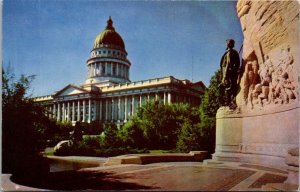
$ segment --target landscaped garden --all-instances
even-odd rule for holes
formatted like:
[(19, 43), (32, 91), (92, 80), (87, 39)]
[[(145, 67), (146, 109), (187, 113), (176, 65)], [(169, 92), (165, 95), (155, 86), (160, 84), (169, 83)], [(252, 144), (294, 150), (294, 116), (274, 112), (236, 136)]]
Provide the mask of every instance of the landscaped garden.
[[(98, 122), (86, 123), (80, 123), (81, 133), (80, 139), (74, 139), (74, 127), (68, 122), (58, 122), (54, 119), (48, 119), (46, 109), (35, 103), (28, 93), (30, 89), (30, 84), (34, 77), (30, 76), (22, 76), (18, 79), (8, 71), (3, 70), (2, 80), (3, 116), (3, 159), (2, 163), (4, 172), (22, 172), (22, 169), (30, 169), (36, 161), (39, 161), (41, 152), (46, 148), (53, 147), (60, 142), (66, 140), (65, 144), (60, 147), (55, 149), (54, 155), (66, 156), (71, 155), (107, 157), (128, 154), (142, 153), (175, 152), (188, 152), (192, 150), (204, 150), (210, 153), (214, 152), (215, 116), (216, 112), (222, 103), (222, 96), (218, 88), (221, 76), (219, 70), (212, 78), (210, 84), (204, 95), (200, 106), (192, 107), (188, 104), (178, 103), (164, 105), (164, 104), (157, 101), (148, 102), (138, 109), (136, 113), (123, 125), (117, 125), (112, 123), (104, 124)], [(48, 150), (45, 154), (53, 154)]]

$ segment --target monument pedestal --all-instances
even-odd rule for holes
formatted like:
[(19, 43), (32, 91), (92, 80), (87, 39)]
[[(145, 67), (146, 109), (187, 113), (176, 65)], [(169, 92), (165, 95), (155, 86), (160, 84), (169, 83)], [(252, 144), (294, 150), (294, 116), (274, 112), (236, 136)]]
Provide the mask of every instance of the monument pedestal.
[(213, 160), (230, 161), (237, 161), (249, 163), (260, 164), (271, 166), (282, 167), (282, 168), (286, 166), (285, 161), (289, 149), (294, 148), (299, 146), (299, 131), (298, 127), (299, 109), (298, 105), (295, 104), (279, 108), (281, 110), (263, 110), (253, 113), (234, 111), (230, 111), (228, 107), (223, 107), (218, 110), (216, 118), (216, 149), (213, 155)]
[(237, 112), (233, 111), (230, 110), (229, 107), (222, 107), (218, 110), (217, 114), (216, 127), (216, 147), (214, 155), (213, 153), (213, 158), (214, 160), (225, 161), (241, 161), (241, 157), (240, 150), (241, 152), (242, 134), (242, 120), (240, 116)]

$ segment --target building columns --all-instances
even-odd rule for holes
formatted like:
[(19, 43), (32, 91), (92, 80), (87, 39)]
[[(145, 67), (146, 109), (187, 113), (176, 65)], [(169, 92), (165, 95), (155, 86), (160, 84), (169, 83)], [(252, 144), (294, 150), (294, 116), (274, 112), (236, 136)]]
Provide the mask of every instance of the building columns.
[(65, 115), (66, 117), (65, 110), (65, 103), (63, 101), (62, 106), (62, 121), (65, 121)]
[(105, 101), (106, 102), (105, 107), (106, 108), (105, 113), (106, 111), (105, 117), (105, 121), (108, 121), (108, 98), (106, 98)]
[(120, 64), (116, 63), (116, 75), (118, 78), (119, 74), (119, 65)]
[(142, 105), (142, 95), (140, 95), (139, 100), (139, 104), (141, 108)]
[(135, 111), (135, 98), (133, 94), (132, 99), (132, 114), (130, 115), (133, 115)]
[(112, 77), (113, 75), (113, 63), (110, 63), (111, 75)]
[(168, 104), (171, 104), (171, 92), (168, 92)]
[(111, 98), (111, 121), (115, 120), (114, 119), (114, 98)]
[(73, 101), (72, 104), (72, 121), (75, 121), (75, 101)]
[(83, 121), (81, 122), (85, 122), (85, 121), (86, 116), (85, 118), (86, 113), (86, 102), (87, 101), (83, 100)]
[(118, 100), (118, 121), (122, 120), (121, 119), (121, 97), (119, 97)]
[(78, 100), (77, 113), (77, 121), (80, 121), (80, 111), (81, 113), (80, 104), (80, 100)]
[(92, 122), (91, 121), (91, 99), (89, 99), (88, 102), (88, 123)]
[(103, 74), (108, 75), (108, 65), (106, 61), (105, 64), (105, 73)]
[(166, 92), (164, 92), (163, 101), (165, 106), (166, 102)]
[(99, 118), (101, 122), (102, 120), (102, 99), (100, 99), (99, 104), (99, 114), (100, 118)]
[(58, 103), (58, 107), (57, 111), (58, 109), (57, 115), (58, 113), (57, 117), (57, 121), (60, 121), (61, 117), (61, 114), (60, 103)]
[(70, 102), (68, 102), (67, 105), (67, 121), (70, 121)]
[(53, 114), (52, 118), (56, 118), (56, 104), (53, 104)]
[(125, 114), (124, 121), (127, 122), (127, 96), (125, 96), (124, 108)]

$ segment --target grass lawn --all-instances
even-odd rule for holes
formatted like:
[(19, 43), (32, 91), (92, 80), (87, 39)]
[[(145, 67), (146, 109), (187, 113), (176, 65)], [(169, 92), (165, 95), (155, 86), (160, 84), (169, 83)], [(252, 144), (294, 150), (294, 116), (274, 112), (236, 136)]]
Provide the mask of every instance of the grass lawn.
[(53, 156), (54, 154), (54, 147), (47, 147), (44, 151), (44, 155), (49, 156)]
[(174, 151), (170, 150), (149, 150), (150, 155), (151, 154), (155, 154), (166, 153), (174, 153)]

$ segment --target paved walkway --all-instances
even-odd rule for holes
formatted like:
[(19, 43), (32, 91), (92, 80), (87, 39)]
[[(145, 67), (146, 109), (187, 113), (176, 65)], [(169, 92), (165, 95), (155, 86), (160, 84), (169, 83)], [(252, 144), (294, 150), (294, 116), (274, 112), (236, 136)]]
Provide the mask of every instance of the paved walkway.
[[(113, 190), (123, 189), (132, 190), (176, 190), (185, 191), (189, 190), (206, 191), (261, 191), (262, 186), (268, 183), (283, 183), (287, 177), (287, 171), (258, 165), (242, 163), (228, 162), (210, 162), (206, 163), (192, 162), (169, 162), (167, 163), (156, 163), (144, 165), (121, 165), (84, 168), (77, 171), (69, 171), (52, 173), (53, 175), (31, 184), (30, 187), (54, 190), (80, 190), (87, 189), (104, 190), (108, 189)], [(16, 184), (12, 183), (1, 186), (5, 190), (16, 190)], [(4, 177), (8, 183), (7, 176), (2, 175), (2, 182)], [(22, 191), (22, 182), (19, 187)]]

